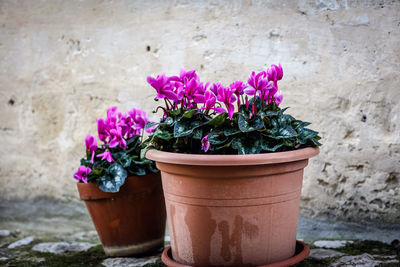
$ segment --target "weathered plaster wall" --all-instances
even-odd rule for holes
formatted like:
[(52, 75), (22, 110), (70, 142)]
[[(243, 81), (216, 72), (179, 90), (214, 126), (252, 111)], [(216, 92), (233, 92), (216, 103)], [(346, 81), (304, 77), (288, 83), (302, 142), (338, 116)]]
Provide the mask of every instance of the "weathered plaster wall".
[(76, 200), (77, 194), (72, 175), (84, 150), (83, 140), (87, 133), (95, 134), (95, 118), (104, 117), (106, 108), (116, 104), (123, 110), (136, 106), (152, 112), (154, 92), (145, 83), (146, 76), (164, 71), (170, 74), (177, 73), (181, 66), (196, 68), (204, 80), (228, 82), (238, 79), (245, 79), (252, 70), (260, 70), (269, 64), (281, 62), (285, 72), (281, 87), (284, 97), (284, 106), (290, 106), (293, 114), (301, 119), (313, 122), (313, 127), (321, 132), (324, 144), (319, 157), (311, 160), (305, 176), (302, 209), (306, 215), (321, 215), (354, 220), (381, 219), (394, 222), (400, 220), (399, 172), (400, 164), (400, 1), (188, 1), (0, 1), (0, 195), (2, 199), (29, 198), (44, 196)]

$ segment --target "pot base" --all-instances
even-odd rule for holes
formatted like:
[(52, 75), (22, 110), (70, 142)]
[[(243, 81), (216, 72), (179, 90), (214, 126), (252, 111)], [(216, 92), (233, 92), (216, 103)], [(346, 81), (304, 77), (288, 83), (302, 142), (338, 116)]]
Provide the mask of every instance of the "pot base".
[[(300, 262), (306, 258), (307, 258), (310, 252), (310, 249), (308, 245), (302, 241), (296, 240), (296, 249), (295, 254), (293, 257), (277, 262), (265, 265), (259, 266), (260, 267), (286, 267), (294, 265)], [(163, 263), (170, 267), (192, 267), (189, 265), (182, 264), (176, 261), (172, 258), (171, 247), (169, 246), (165, 248), (162, 254), (162, 259)]]
[(103, 246), (106, 255), (112, 257), (120, 257), (136, 255), (141, 255), (149, 252), (158, 250), (161, 251), (159, 249), (163, 248), (164, 244), (164, 237), (158, 239), (150, 241), (135, 245), (125, 246), (111, 247)]

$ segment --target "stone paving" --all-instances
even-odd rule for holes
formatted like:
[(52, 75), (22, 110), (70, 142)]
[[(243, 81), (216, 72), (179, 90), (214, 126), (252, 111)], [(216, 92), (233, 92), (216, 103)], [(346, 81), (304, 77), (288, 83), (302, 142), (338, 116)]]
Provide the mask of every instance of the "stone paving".
[[(0, 204), (0, 266), (123, 266), (164, 266), (160, 259), (160, 251), (140, 258), (129, 257), (121, 258), (107, 258), (103, 251), (96, 233), (83, 205), (79, 203), (49, 203), (45, 200), (32, 203), (8, 203), (8, 205)], [(370, 267), (379, 266), (383, 267), (400, 266), (400, 225), (367, 225), (339, 222), (330, 222), (325, 220), (300, 217), (298, 238), (302, 239), (310, 245), (312, 254), (305, 260), (296, 266), (300, 267), (313, 266), (345, 267), (349, 266)], [(366, 238), (360, 238), (362, 228)], [(169, 237), (167, 232), (166, 246), (169, 242)], [(373, 241), (364, 239), (375, 239)]]

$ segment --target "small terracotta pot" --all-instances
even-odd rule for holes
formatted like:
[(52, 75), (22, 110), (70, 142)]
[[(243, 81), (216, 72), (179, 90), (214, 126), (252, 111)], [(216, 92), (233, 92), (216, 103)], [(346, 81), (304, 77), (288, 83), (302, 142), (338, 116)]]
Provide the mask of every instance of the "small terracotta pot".
[(247, 155), (199, 155), (172, 153), (153, 150), (148, 151), (146, 157), (155, 160), (161, 172), (171, 239), (172, 256), (175, 261), (190, 266), (261, 266), (289, 259), (295, 254), (298, 216), (304, 166), (308, 165), (308, 159), (320, 153), (318, 148), (306, 148), (287, 152)]
[(81, 198), (85, 203), (101, 241), (105, 252), (109, 256), (124, 256), (142, 254), (162, 248), (164, 244), (164, 240), (166, 216), (163, 193), (161, 184), (160, 173), (156, 173), (143, 176), (138, 176), (128, 177), (118, 193), (108, 193), (101, 191), (94, 183), (77, 183), (78, 190)]

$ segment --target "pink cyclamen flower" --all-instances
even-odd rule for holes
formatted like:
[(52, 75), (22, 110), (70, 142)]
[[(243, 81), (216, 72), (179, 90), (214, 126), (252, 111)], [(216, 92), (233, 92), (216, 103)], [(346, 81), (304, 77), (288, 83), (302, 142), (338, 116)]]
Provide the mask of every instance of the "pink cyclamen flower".
[(204, 137), (203, 137), (201, 141), (202, 145), (202, 149), (205, 153), (206, 152), (210, 149), (210, 143), (208, 139), (210, 137), (207, 135)]
[(235, 81), (234, 83), (230, 84), (230, 88), (234, 90), (234, 94), (237, 96), (242, 95), (244, 93), (244, 89), (248, 87), (247, 86), (244, 82), (240, 81)]
[(140, 135), (145, 126), (148, 121), (148, 119), (147, 115), (143, 110), (134, 108), (130, 110), (127, 113), (132, 120), (132, 124), (130, 125), (131, 129), (131, 131), (129, 135), (129, 137), (132, 137), (132, 135)]
[(130, 114), (122, 114), (117, 124), (118, 127), (121, 127), (121, 130), (122, 136), (128, 136), (128, 138), (132, 136), (135, 133), (132, 133), (132, 124), (134, 123), (132, 118), (128, 115)]
[(122, 135), (122, 128), (117, 126), (115, 129), (111, 129), (110, 132), (111, 136), (111, 140), (109, 143), (109, 147), (112, 148), (113, 148), (119, 145), (122, 149), (126, 149), (126, 142)]
[(265, 91), (265, 90), (268, 85), (269, 80), (266, 74), (267, 73), (263, 71), (258, 73), (257, 74), (253, 71), (248, 79), (248, 83), (250, 87), (244, 89), (244, 92), (248, 95), (255, 95), (257, 91), (258, 92), (262, 92)]
[(78, 181), (84, 181), (82, 182), (87, 183), (87, 177), (91, 170), (89, 167), (83, 166), (81, 166), (77, 169), (79, 170), (75, 173), (74, 174), (74, 178)]
[(259, 97), (263, 99), (268, 103), (269, 103), (272, 101), (273, 97), (278, 90), (277, 86), (273, 81), (269, 81), (267, 85), (260, 91), (259, 92)]
[(268, 78), (268, 80), (273, 82), (276, 88), (277, 86), (277, 81), (281, 80), (283, 76), (283, 70), (281, 65), (279, 62), (279, 66), (275, 65), (271, 65), (266, 71)]
[(157, 98), (162, 99), (162, 98), (166, 98), (170, 100), (176, 100), (179, 98), (173, 90), (173, 85), (172, 87), (171, 79), (168, 77), (163, 73), (164, 74), (159, 75), (158, 74), (156, 78), (151, 77), (151, 76), (147, 77), (147, 81), (157, 92)]
[(193, 101), (198, 104), (200, 103), (204, 103), (205, 102), (204, 95), (204, 88), (203, 83), (199, 82), (201, 81), (196, 79), (192, 79), (186, 83), (185, 84), (184, 89), (185, 87), (185, 94), (188, 99)]
[(112, 157), (112, 155), (110, 151), (106, 151), (102, 153), (97, 155), (97, 157), (101, 157), (101, 160), (107, 160), (108, 162), (112, 162), (115, 160)]
[(121, 112), (119, 112), (118, 107), (114, 106), (115, 107), (110, 107), (107, 111), (107, 119), (105, 120), (105, 124), (107, 128), (108, 129), (115, 128), (117, 124), (118, 118), (122, 117), (121, 116)]
[(216, 100), (215, 96), (212, 92), (208, 91), (206, 91), (204, 95), (205, 101), (205, 105), (200, 109), (206, 109), (204, 110), (208, 111), (211, 109), (217, 112), (218, 113), (222, 113), (227, 111), (224, 108), (220, 107), (214, 107), (216, 102)]
[(275, 102), (277, 106), (279, 106), (283, 99), (283, 96), (281, 92), (279, 90), (274, 96)]
[(280, 63), (279, 62), (279, 66), (273, 65), (270, 66), (275, 69), (276, 74), (276, 78), (277, 80), (281, 80), (283, 77), (283, 69)]
[(194, 79), (198, 80), (198, 74), (197, 76), (196, 71), (195, 69), (187, 71), (183, 68), (181, 68), (180, 73), (180, 79), (182, 82), (186, 82), (184, 81)]
[(241, 106), (241, 101), (239, 96), (243, 94), (244, 93), (244, 89), (247, 88), (247, 85), (241, 81), (237, 81), (231, 84), (230, 83), (230, 87), (234, 92), (234, 93), (237, 97), (237, 105), (239, 110), (240, 104)]
[(92, 153), (91, 158), (91, 162), (93, 165), (94, 161), (94, 154), (97, 149), (97, 142), (95, 137), (90, 135), (87, 135), (86, 140), (85, 138), (85, 143), (87, 151), (91, 152)]
[(97, 127), (99, 139), (104, 142), (106, 142), (108, 137), (110, 136), (109, 130), (110, 130), (108, 126), (106, 124), (104, 120), (105, 119), (97, 119)]
[(224, 88), (224, 87), (221, 82), (219, 82), (212, 84), (210, 87), (210, 91), (214, 93), (217, 97), (218, 93), (219, 88)]
[(236, 97), (234, 96), (234, 92), (231, 88), (227, 87), (225, 88), (219, 87), (218, 90), (217, 100), (223, 102), (225, 105), (227, 109), (229, 118), (232, 118), (234, 111), (234, 106), (232, 103), (236, 101)]

